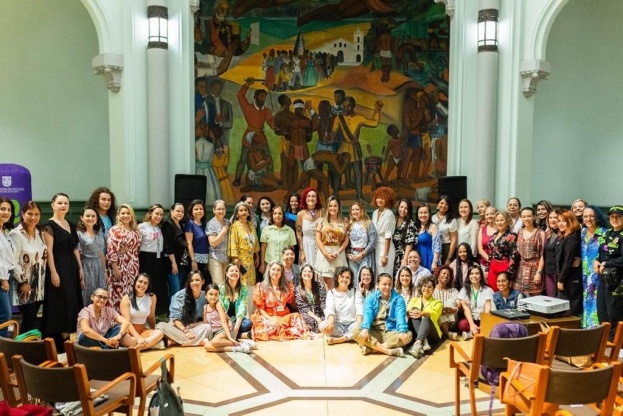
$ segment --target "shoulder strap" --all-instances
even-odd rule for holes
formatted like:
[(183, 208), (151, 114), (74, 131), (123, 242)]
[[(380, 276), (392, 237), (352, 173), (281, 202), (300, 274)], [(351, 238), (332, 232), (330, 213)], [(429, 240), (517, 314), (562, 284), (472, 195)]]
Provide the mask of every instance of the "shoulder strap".
[(338, 117), (342, 126), (343, 131), (345, 132), (348, 137), (350, 141), (355, 142), (357, 141), (353, 134), (348, 127), (345, 118), (343, 114), (339, 114)]

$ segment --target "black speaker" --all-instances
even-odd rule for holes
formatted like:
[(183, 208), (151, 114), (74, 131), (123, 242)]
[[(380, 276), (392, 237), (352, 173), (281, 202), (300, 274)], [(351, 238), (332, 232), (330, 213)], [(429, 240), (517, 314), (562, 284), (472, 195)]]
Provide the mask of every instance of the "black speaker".
[(458, 207), (458, 204), (461, 199), (467, 199), (467, 176), (447, 176), (445, 177), (440, 177), (438, 180), (438, 190), (439, 196), (444, 195), (448, 195), (451, 199), (455, 208)]
[(201, 200), (205, 202), (207, 190), (207, 177), (203, 175), (175, 174), (175, 202), (178, 202), (184, 205), (185, 209), (187, 209), (191, 201), (197, 199)]

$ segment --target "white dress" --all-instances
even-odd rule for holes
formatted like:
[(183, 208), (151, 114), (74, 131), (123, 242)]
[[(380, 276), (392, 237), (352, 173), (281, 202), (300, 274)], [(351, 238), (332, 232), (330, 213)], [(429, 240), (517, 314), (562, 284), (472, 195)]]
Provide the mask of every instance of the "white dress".
[[(379, 218), (379, 211), (378, 209), (373, 212), (372, 221), (376, 228), (378, 236), (376, 247), (376, 270), (377, 276), (381, 273), (388, 273), (393, 276), (393, 271), (395, 256), (395, 248), (392, 240), (392, 236), (394, 232), (396, 223), (395, 216), (390, 209), (384, 209)], [(381, 265), (381, 260), (385, 252), (385, 241), (389, 239), (389, 248), (387, 264), (383, 267)]]
[(207, 177), (206, 202), (207, 205), (213, 205), (216, 200), (221, 199), (221, 192), (220, 183), (216, 175), (212, 164), (212, 160), (214, 155), (214, 144), (203, 138), (198, 138), (195, 143), (195, 150), (196, 164), (195, 175), (204, 175)]
[(315, 265), (317, 251), (316, 240), (315, 222), (306, 219), (302, 219), (302, 239), (303, 249), (306, 257), (305, 262), (301, 262), (301, 266), (307, 263), (311, 265)]

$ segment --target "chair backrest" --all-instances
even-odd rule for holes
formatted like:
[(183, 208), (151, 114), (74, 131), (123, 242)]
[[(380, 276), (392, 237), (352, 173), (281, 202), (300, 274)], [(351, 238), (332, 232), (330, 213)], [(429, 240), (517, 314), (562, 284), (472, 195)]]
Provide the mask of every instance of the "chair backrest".
[(505, 369), (507, 365), (505, 358), (509, 358), (517, 361), (539, 363), (543, 356), (545, 346), (546, 338), (545, 334), (537, 334), (522, 338), (483, 338), (482, 352), (480, 356), (479, 364), (490, 367)]
[(38, 341), (18, 341), (8, 338), (0, 337), (0, 352), (4, 353), (7, 358), (7, 365), (11, 370), (13, 367), (13, 363), (11, 358), (15, 355), (20, 355), (28, 362), (37, 365), (45, 361), (57, 361), (58, 358), (56, 348), (53, 340), (49, 338)]
[[(576, 329), (562, 328), (555, 326), (551, 327), (548, 336), (548, 353), (551, 359), (556, 355), (572, 357), (592, 355), (594, 362), (602, 362), (608, 339), (610, 328), (610, 324), (606, 322), (599, 326), (594, 328), (584, 329)], [(555, 345), (552, 352), (550, 345)]]
[(133, 368), (132, 361), (136, 366), (136, 361), (140, 362), (140, 354), (138, 350), (134, 349), (95, 349), (82, 346), (68, 340), (65, 345), (67, 356), (68, 365), (73, 365), (78, 363), (82, 364), (86, 367), (89, 379), (110, 381), (127, 372), (135, 373), (139, 377), (141, 376), (135, 372)]
[(28, 394), (33, 397), (49, 403), (79, 401), (81, 400), (81, 394), (89, 390), (86, 373), (84, 366), (78, 365), (71, 367), (62, 367), (50, 368), (42, 367), (28, 363), (20, 356), (18, 355), (13, 357), (15, 372), (20, 388), (20, 393), (24, 398)]
[(619, 357), (619, 353), (623, 345), (623, 321), (619, 321), (617, 325), (613, 340), (612, 342), (608, 342), (608, 347), (610, 347), (609, 352), (605, 358), (606, 361), (610, 362), (614, 362), (618, 361)]

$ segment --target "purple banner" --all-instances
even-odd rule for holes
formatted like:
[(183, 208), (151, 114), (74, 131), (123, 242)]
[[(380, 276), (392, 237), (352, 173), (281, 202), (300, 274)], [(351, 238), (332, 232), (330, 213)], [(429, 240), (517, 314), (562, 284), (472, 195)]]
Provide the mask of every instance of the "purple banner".
[(0, 197), (5, 197), (11, 200), (13, 203), (15, 215), (15, 222), (19, 223), (19, 216), (21, 208), (24, 204), (32, 199), (32, 184), (30, 171), (25, 167), (15, 164), (5, 163), (0, 165)]

